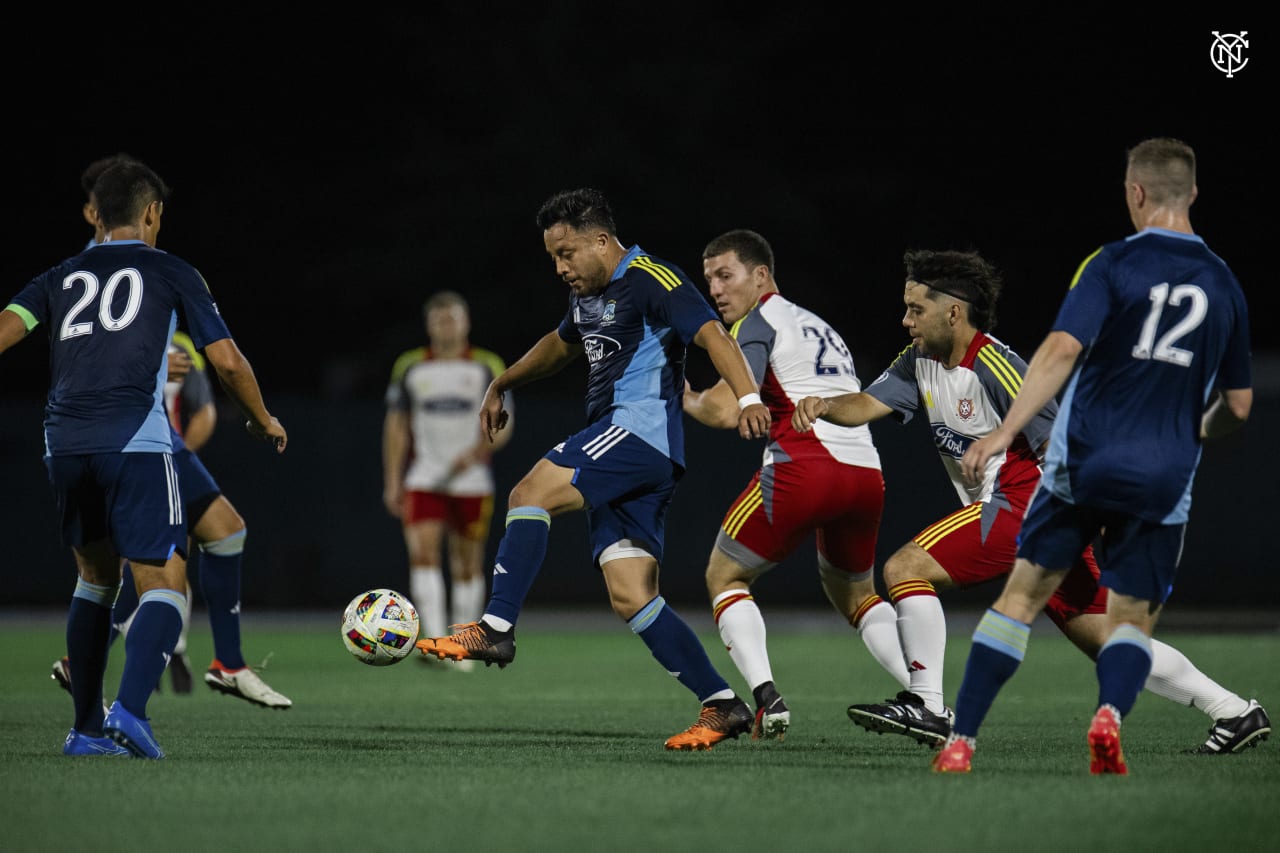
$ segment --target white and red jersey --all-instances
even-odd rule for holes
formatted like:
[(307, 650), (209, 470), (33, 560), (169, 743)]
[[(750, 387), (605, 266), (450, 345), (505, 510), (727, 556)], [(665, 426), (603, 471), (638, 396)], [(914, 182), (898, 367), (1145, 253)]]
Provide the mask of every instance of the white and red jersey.
[(757, 305), (730, 328), (759, 384), (762, 400), (771, 413), (772, 425), (763, 458), (763, 466), (809, 457), (827, 457), (844, 464), (880, 469), (880, 459), (867, 426), (849, 427), (818, 420), (809, 433), (797, 433), (790, 424), (796, 401), (807, 396), (831, 396), (860, 391), (861, 387), (849, 350), (838, 333), (818, 316), (775, 292), (765, 294)]
[(907, 347), (880, 377), (868, 386), (865, 392), (891, 408), (899, 421), (905, 423), (922, 410), (926, 413), (937, 450), (963, 504), (980, 501), (1014, 505), (1020, 515), (1039, 481), (1041, 473), (1037, 451), (1049, 438), (1058, 404), (1052, 400), (1029, 423), (1006, 452), (990, 458), (981, 484), (970, 487), (961, 474), (960, 461), (971, 444), (998, 428), (1017, 394), (1028, 364), (1007, 345), (992, 336), (978, 332), (958, 366), (948, 369), (935, 357), (922, 355), (914, 345)]
[[(458, 495), (489, 495), (495, 490), (491, 468), (487, 463), (477, 462), (450, 478), (448, 474), (457, 458), (481, 440), (479, 410), (490, 381), (505, 369), (500, 357), (489, 351), (470, 346), (459, 358), (436, 358), (428, 348), (418, 348), (402, 354), (396, 361), (386, 395), (386, 406), (408, 413), (412, 443), (404, 482), (406, 490)], [(504, 405), (513, 412), (514, 403), (509, 394)]]

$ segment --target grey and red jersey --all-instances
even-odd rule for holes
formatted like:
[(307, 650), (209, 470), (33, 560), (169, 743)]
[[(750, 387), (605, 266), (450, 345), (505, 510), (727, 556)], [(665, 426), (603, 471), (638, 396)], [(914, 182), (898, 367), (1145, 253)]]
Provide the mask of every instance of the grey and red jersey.
[(924, 355), (913, 345), (903, 350), (889, 367), (866, 389), (866, 393), (893, 409), (894, 416), (904, 424), (922, 410), (928, 418), (935, 445), (962, 503), (1013, 499), (1013, 504), (1024, 507), (1041, 476), (1038, 451), (1050, 436), (1058, 405), (1053, 400), (1035, 416), (1006, 452), (990, 458), (981, 484), (969, 487), (961, 472), (960, 461), (971, 444), (999, 427), (1018, 392), (1028, 364), (1007, 345), (992, 336), (978, 332), (960, 362), (950, 369), (935, 357)]

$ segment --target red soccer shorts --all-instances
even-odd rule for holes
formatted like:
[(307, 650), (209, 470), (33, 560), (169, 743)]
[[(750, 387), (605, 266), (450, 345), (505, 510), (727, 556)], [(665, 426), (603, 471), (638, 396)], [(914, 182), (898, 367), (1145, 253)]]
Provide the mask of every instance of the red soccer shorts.
[(493, 509), (493, 496), (455, 496), (434, 492), (409, 491), (406, 496), (403, 522), (406, 527), (424, 521), (443, 521), (450, 530), (472, 540), (487, 540)]
[[(1016, 560), (1017, 538), (1021, 524), (1021, 513), (982, 502), (974, 502), (926, 528), (912, 540), (940, 564), (957, 586), (969, 586), (1009, 574)], [(1046, 615), (1061, 629), (1068, 620), (1082, 614), (1106, 612), (1107, 591), (1099, 585), (1099, 569), (1090, 545), (1075, 563), (1044, 608)]]
[(721, 526), (725, 534), (756, 554), (772, 562), (779, 562), (793, 552), (810, 532), (816, 532), (818, 551), (835, 567), (854, 574), (873, 567), (877, 537), (884, 501), (884, 481), (880, 470), (838, 463), (830, 460), (804, 459), (767, 466), (756, 473), (750, 484), (731, 505)]

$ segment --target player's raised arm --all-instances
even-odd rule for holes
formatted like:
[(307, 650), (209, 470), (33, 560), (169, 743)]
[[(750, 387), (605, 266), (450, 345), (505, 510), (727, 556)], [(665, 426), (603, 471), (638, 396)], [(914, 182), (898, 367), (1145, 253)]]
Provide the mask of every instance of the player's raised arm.
[(247, 419), (246, 427), (252, 435), (274, 442), (277, 452), (284, 452), (287, 442), (287, 433), (279, 421), (266, 409), (256, 377), (250, 364), (232, 338), (223, 338), (210, 344), (205, 349), (205, 355), (213, 366), (223, 387), (231, 396)]
[(728, 386), (736, 400), (740, 410), (737, 421), (739, 433), (743, 438), (760, 438), (768, 435), (771, 421), (770, 413), (760, 400), (759, 388), (737, 342), (728, 334), (720, 320), (710, 320), (701, 327), (693, 340), (707, 351), (717, 371)]

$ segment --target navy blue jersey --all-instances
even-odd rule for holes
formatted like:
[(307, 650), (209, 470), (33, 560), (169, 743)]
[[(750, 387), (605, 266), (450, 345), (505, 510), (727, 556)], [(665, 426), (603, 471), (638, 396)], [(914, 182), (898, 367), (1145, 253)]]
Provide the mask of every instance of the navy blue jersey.
[(571, 295), (569, 308), (557, 331), (565, 342), (582, 345), (589, 363), (586, 410), (589, 424), (604, 420), (621, 426), (684, 468), (682, 403), (687, 345), (707, 322), (719, 320), (707, 300), (681, 269), (632, 246), (614, 271), (611, 280), (600, 293), (583, 297)]
[(49, 330), (51, 379), (45, 422), (46, 453), (51, 456), (117, 452), (168, 452), (172, 449), (171, 429), (162, 398), (167, 374), (167, 347), (179, 323), (187, 329), (197, 349), (230, 336), (203, 278), (189, 263), (134, 239), (92, 246), (31, 280), (7, 306), (21, 315), (29, 329), (42, 322)]
[(1153, 227), (1103, 247), (1081, 264), (1052, 329), (1069, 333), (1085, 346), (1064, 392), (1045, 464), (1044, 484), (1057, 496), (1072, 503), (1121, 510), (1158, 524), (1179, 524), (1187, 522), (1193, 478), (1201, 455), (1200, 423), (1214, 388), (1239, 389), (1251, 387), (1248, 311), (1242, 290), (1231, 270), (1196, 236)]

